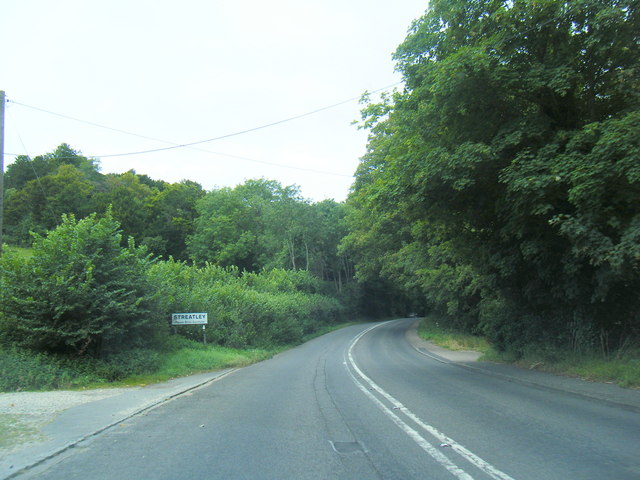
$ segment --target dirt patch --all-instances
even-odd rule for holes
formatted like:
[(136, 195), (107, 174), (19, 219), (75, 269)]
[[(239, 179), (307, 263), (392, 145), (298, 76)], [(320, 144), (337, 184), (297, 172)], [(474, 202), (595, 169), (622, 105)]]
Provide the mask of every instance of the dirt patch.
[(32, 392), (0, 393), (0, 457), (12, 451), (27, 444), (40, 442), (46, 440), (42, 428), (53, 421), (62, 412), (72, 407), (117, 395), (121, 393), (126, 389), (95, 389), (97, 390), (71, 391)]

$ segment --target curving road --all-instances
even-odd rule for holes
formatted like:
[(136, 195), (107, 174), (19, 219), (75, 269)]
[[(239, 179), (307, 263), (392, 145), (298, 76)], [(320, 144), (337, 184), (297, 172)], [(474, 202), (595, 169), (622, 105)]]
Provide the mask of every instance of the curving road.
[(486, 479), (502, 480), (579, 479), (615, 480), (640, 479), (640, 413), (578, 396), (523, 385), (421, 354), (407, 342), (405, 333), (412, 321), (407, 319), (384, 323), (355, 326), (336, 331), (259, 364), (239, 370), (197, 390), (188, 393), (110, 429), (18, 478), (59, 479), (358, 479)]

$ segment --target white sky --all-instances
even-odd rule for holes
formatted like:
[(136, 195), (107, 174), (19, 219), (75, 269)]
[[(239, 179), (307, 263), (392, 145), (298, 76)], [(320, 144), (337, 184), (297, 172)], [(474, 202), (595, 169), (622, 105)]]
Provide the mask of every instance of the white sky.
[(359, 158), (365, 153), (367, 133), (350, 124), (359, 118), (360, 105), (355, 101), (289, 122), (198, 146), (145, 154), (111, 157), (105, 155), (148, 150), (218, 137), (286, 119), (347, 100), (400, 81), (390, 55), (403, 40), (412, 21), (425, 13), (427, 0), (173, 0), (3, 0), (0, 29), (0, 90), (5, 90), (8, 100), (162, 141), (156, 141), (107, 130), (49, 114), (8, 102), (5, 117), (5, 166), (13, 162), (13, 154), (37, 155), (47, 153), (63, 142), (86, 155), (100, 158), (103, 174), (130, 170), (174, 183), (186, 178), (201, 183), (205, 189), (236, 185), (250, 178), (266, 178), (300, 186), (303, 196), (317, 201), (327, 198), (343, 201), (348, 193)]

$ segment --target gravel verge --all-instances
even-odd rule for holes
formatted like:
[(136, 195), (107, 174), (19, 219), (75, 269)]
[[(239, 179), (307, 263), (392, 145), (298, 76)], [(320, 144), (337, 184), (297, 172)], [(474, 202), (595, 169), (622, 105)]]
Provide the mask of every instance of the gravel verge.
[(107, 389), (100, 389), (77, 391), (61, 391), (27, 392), (0, 393), (0, 414), (57, 414), (71, 407), (121, 394), (123, 392), (129, 389), (123, 388)]
[(101, 389), (78, 391), (17, 392), (11, 393), (0, 393), (0, 457), (28, 444), (47, 440), (41, 429), (49, 424), (60, 414), (70, 408), (83, 404), (118, 395), (129, 389), (119, 388), (113, 389)]

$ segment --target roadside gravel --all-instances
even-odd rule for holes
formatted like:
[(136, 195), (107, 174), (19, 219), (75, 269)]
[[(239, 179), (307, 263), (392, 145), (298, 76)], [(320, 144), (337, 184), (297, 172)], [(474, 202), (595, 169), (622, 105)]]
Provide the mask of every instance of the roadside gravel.
[(118, 395), (129, 389), (118, 388), (78, 391), (19, 392), (9, 393), (0, 393), (0, 457), (34, 442), (40, 442), (47, 439), (42, 432), (42, 428), (52, 422), (56, 417), (69, 408)]
[(33, 415), (56, 415), (71, 407), (90, 402), (117, 395), (128, 389), (116, 388), (114, 389), (101, 389), (78, 391), (62, 391), (28, 392), (0, 393), (0, 414)]

